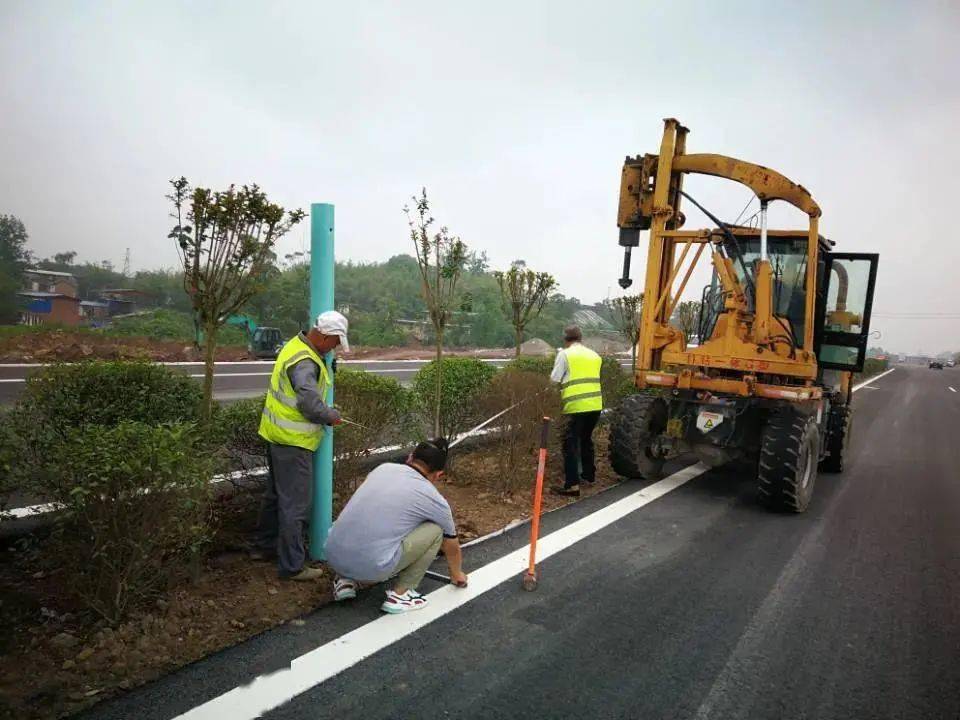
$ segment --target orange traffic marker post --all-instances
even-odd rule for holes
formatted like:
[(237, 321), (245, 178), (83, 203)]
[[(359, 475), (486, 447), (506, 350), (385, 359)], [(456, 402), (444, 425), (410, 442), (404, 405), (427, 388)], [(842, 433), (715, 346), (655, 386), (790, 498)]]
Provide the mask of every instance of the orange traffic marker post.
[(538, 465), (533, 497), (533, 509), (531, 523), (531, 531), (529, 565), (527, 572), (522, 577), (522, 588), (527, 591), (532, 591), (537, 588), (538, 580), (536, 572), (536, 546), (539, 534), (539, 527), (541, 511), (544, 478), (547, 454), (547, 446), (550, 418), (544, 417), (542, 423)]

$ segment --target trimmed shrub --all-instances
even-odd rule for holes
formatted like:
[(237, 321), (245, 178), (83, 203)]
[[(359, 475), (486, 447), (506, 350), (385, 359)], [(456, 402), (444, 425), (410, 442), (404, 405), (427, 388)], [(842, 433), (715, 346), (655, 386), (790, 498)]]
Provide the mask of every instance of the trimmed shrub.
[(348, 370), (337, 370), (334, 383), (336, 406), (344, 416), (364, 427), (345, 423), (336, 427), (334, 451), (336, 456), (335, 483), (341, 497), (355, 489), (359, 466), (374, 448), (385, 444), (408, 441), (412, 435), (410, 429), (413, 404), (411, 394), (394, 379), (369, 372)]
[[(474, 358), (460, 357), (442, 359), (440, 416), (441, 420), (441, 434), (450, 441), (468, 429), (471, 422), (478, 422), (481, 414), (479, 402), (497, 371), (493, 365)], [(417, 408), (427, 428), (432, 428), (435, 401), (437, 364), (435, 360), (422, 367), (415, 376), (413, 382), (413, 393)]]
[(48, 448), (51, 458), (46, 474), (34, 481), (32, 489), (65, 507), (56, 517), (55, 541), (70, 576), (69, 588), (91, 609), (113, 624), (120, 620), (132, 606), (150, 599), (163, 589), (181, 564), (174, 561), (196, 559), (211, 536), (207, 519), (212, 468), (193, 424), (155, 426), (125, 421), (114, 426), (88, 425), (67, 430), (63, 441)]
[(533, 373), (549, 377), (554, 365), (556, 355), (552, 354), (548, 356), (534, 356), (522, 355), (515, 358), (506, 365), (504, 369)]
[(60, 364), (47, 367), (28, 379), (25, 390), (18, 403), (18, 409), (34, 416), (37, 421), (59, 431), (88, 424), (113, 425), (123, 421), (135, 421), (153, 425), (175, 422), (195, 422), (199, 417), (199, 406), (202, 395), (200, 386), (188, 376), (157, 364), (133, 361), (94, 361), (70, 365)]
[(185, 375), (155, 364), (125, 361), (95, 361), (71, 365), (59, 364), (45, 368), (28, 379), (25, 390), (11, 416), (15, 443), (18, 449), (9, 472), (20, 483), (29, 483), (34, 478), (57, 472), (51, 449), (65, 441), (72, 430), (89, 425), (111, 427), (128, 420), (156, 426), (166, 423), (192, 423), (198, 421), (201, 392), (199, 385)]
[(247, 469), (264, 466), (267, 461), (267, 445), (258, 432), (266, 396), (239, 400), (223, 406), (215, 405), (211, 425), (212, 430), (207, 438), (208, 444), (218, 449), (226, 461), (229, 470)]

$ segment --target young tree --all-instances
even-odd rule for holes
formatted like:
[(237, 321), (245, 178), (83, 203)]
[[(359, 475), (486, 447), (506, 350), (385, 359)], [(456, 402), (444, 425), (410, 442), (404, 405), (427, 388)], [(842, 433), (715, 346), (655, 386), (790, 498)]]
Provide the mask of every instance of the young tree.
[(174, 191), (166, 197), (174, 204), (176, 224), (168, 236), (176, 241), (183, 269), (184, 287), (190, 298), (195, 317), (205, 334), (205, 371), (201, 417), (205, 423), (210, 419), (216, 342), (218, 331), (230, 316), (247, 304), (254, 295), (262, 290), (264, 280), (275, 258), (273, 248), (277, 240), (303, 219), (305, 213), (299, 209), (288, 212), (280, 205), (269, 202), (265, 193), (256, 184), (238, 189), (232, 184), (227, 190), (214, 192), (206, 188), (191, 188), (185, 177), (170, 181)]
[(18, 306), (16, 293), (22, 286), (22, 273), (30, 261), (30, 254), (26, 248), (28, 234), (22, 222), (13, 215), (0, 215), (0, 324), (14, 324), (18, 319)]
[(500, 289), (502, 309), (514, 328), (515, 348), (515, 355), (519, 356), (526, 326), (532, 320), (539, 316), (557, 283), (549, 273), (532, 271), (521, 260), (513, 263), (507, 272), (498, 271), (494, 274)]
[(685, 335), (688, 343), (692, 337), (698, 333), (698, 327), (701, 305), (700, 301), (683, 301), (678, 304), (674, 314), (674, 320), (679, 328)]
[(421, 278), (422, 292), (435, 335), (437, 368), (434, 422), (434, 434), (439, 436), (441, 424), (440, 419), (442, 384), (442, 354), (444, 335), (455, 301), (458, 282), (467, 259), (466, 245), (457, 237), (451, 236), (446, 226), (441, 226), (439, 231), (431, 234), (435, 220), (430, 213), (430, 206), (425, 187), (419, 197), (413, 196), (414, 210), (407, 206), (403, 209), (407, 219), (411, 238), (415, 248), (417, 262)]
[(640, 336), (641, 320), (644, 294), (640, 293), (635, 295), (626, 295), (606, 300), (605, 303), (610, 309), (617, 327), (630, 342), (631, 348), (632, 370), (636, 371), (636, 347)]

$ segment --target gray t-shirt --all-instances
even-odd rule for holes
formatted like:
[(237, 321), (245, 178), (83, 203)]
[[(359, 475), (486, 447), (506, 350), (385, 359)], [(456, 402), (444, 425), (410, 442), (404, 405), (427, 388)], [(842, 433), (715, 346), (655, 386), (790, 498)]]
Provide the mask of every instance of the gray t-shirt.
[(373, 470), (349, 500), (330, 530), (325, 547), (326, 561), (339, 575), (361, 581), (379, 581), (387, 578), (398, 565), (402, 552), (402, 540), (423, 522), (437, 523), (446, 537), (456, 537), (456, 529), (449, 504), (431, 483), (415, 469), (405, 464), (385, 463)]

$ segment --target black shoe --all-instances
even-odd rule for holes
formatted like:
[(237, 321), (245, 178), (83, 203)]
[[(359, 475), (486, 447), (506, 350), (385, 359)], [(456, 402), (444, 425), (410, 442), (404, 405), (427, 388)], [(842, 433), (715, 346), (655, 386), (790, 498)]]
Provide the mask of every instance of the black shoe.
[(581, 474), (580, 479), (583, 481), (589, 484), (593, 484), (597, 478), (593, 477), (587, 477)]
[(555, 485), (550, 488), (551, 493), (558, 495), (576, 497), (580, 497), (580, 490), (579, 485), (575, 485), (569, 487), (561, 485)]

